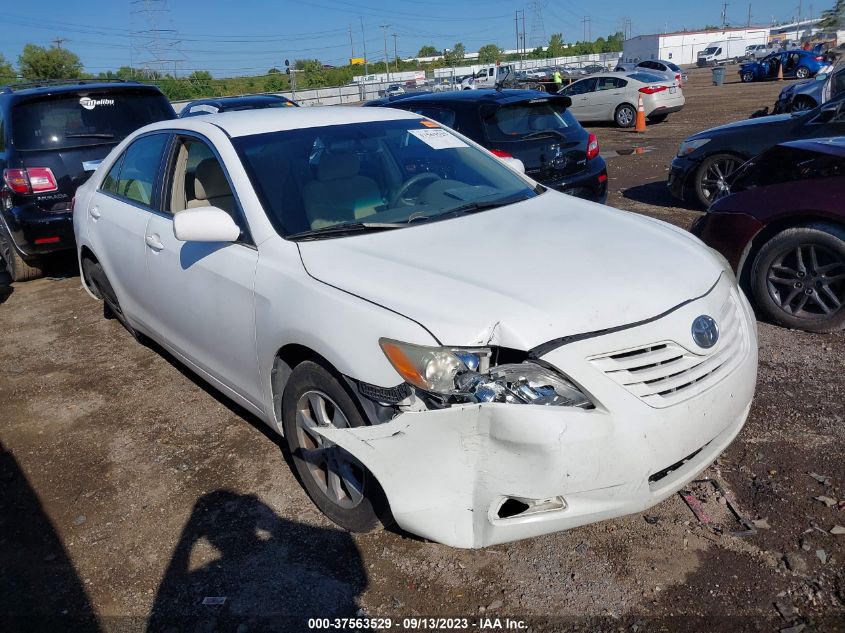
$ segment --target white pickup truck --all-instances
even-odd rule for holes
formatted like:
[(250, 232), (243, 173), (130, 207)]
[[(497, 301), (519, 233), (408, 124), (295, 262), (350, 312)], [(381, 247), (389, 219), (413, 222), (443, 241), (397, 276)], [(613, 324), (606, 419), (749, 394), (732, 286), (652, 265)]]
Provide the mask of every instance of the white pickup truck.
[(494, 88), (497, 84), (506, 80), (513, 80), (515, 76), (515, 68), (513, 64), (491, 64), (477, 71), (471, 76), (462, 81), (461, 88), (465, 90), (488, 88)]

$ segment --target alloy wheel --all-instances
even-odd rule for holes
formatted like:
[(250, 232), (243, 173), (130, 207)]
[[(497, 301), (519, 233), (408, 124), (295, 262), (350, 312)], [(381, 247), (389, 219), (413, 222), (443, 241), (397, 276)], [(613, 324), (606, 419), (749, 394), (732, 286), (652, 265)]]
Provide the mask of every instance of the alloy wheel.
[(773, 262), (767, 274), (767, 287), (772, 300), (786, 313), (794, 317), (814, 320), (827, 318), (840, 310), (845, 302), (845, 259), (823, 246), (816, 244), (800, 244), (795, 248), (780, 255)]
[(316, 427), (350, 428), (349, 421), (337, 404), (323, 392), (313, 390), (305, 392), (299, 399), (296, 408), (296, 427), (299, 456), (306, 462), (308, 472), (320, 489), (331, 502), (342, 508), (349, 509), (358, 506), (364, 498), (364, 472), (359, 462), (347, 452), (324, 438), (315, 431)]
[(797, 100), (793, 105), (791, 111), (794, 112), (801, 112), (808, 111), (816, 107), (807, 99), (802, 98)]
[(728, 181), (728, 177), (740, 166), (741, 162), (737, 159), (726, 156), (712, 161), (707, 167), (701, 180), (701, 191), (710, 203), (718, 198), (730, 192)]

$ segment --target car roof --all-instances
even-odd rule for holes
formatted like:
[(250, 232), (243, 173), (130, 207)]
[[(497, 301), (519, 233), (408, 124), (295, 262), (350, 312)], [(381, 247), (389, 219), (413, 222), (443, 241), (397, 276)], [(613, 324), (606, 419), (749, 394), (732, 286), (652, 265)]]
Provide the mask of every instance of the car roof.
[(211, 127), (218, 128), (231, 137), (238, 137), (264, 133), (325, 126), (400, 120), (415, 120), (423, 118), (418, 115), (404, 110), (385, 108), (368, 108), (348, 106), (313, 106), (297, 108), (273, 108), (235, 111), (157, 122), (142, 128), (144, 132), (159, 130), (179, 129), (206, 133)]
[(802, 149), (841, 157), (845, 157), (845, 137), (842, 136), (838, 137), (833, 137), (810, 139), (801, 140), (782, 143), (781, 146)]
[(145, 91), (156, 94), (162, 94), (157, 86), (130, 81), (124, 82), (91, 82), (81, 81), (76, 83), (54, 84), (47, 82), (43, 84), (20, 84), (20, 88), (13, 84), (0, 87), (0, 97), (6, 97), (11, 96), (14, 100), (70, 93), (84, 94), (90, 91), (98, 91), (109, 90), (118, 92), (123, 91)]
[(436, 100), (440, 102), (478, 102), (498, 104), (509, 104), (534, 99), (545, 99), (558, 97), (555, 95), (536, 90), (516, 89), (505, 89), (500, 91), (493, 89), (481, 89), (479, 90), (466, 90), (422, 95), (410, 97), (402, 100), (402, 103), (418, 101)]
[(204, 104), (217, 106), (222, 108), (241, 105), (256, 104), (260, 104), (283, 101), (286, 102), (290, 100), (282, 96), (270, 94), (260, 94), (256, 95), (248, 95), (227, 97), (200, 99), (186, 103), (185, 108)]

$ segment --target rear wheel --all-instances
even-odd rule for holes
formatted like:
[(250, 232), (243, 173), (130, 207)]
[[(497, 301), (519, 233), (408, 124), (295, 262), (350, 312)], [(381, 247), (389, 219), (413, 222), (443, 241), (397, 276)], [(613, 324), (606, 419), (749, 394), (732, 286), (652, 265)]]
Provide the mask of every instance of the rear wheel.
[(295, 367), (285, 387), (282, 406), (282, 420), (285, 439), (301, 483), (316, 506), (330, 519), (343, 528), (353, 532), (370, 532), (391, 521), (389, 509), (384, 494), (375, 478), (356, 458), (315, 431), (319, 427), (353, 428), (364, 426), (365, 422), (353, 400), (337, 379), (324, 366), (312, 361), (304, 361)]
[(741, 74), (741, 78), (742, 82), (749, 83), (754, 81), (755, 77), (753, 72), (751, 71), (746, 71), (742, 73)]
[(754, 260), (751, 276), (752, 295), (761, 312), (770, 320), (788, 327), (815, 332), (829, 332), (841, 330), (845, 325), (845, 228), (830, 225), (819, 224), (784, 230), (765, 243)]
[(797, 79), (805, 79), (809, 77), (811, 73), (807, 67), (802, 66), (797, 68), (795, 74)]
[(109, 318), (116, 318), (127, 330), (136, 339), (140, 340), (140, 335), (129, 323), (121, 307), (114, 291), (100, 263), (88, 257), (82, 259), (82, 272), (89, 287), (94, 295), (104, 300), (104, 317)]
[(728, 191), (728, 178), (743, 162), (739, 157), (729, 154), (716, 154), (706, 158), (696, 171), (694, 181), (695, 191), (699, 202), (703, 207), (707, 208), (719, 197)]
[(614, 119), (617, 126), (623, 128), (629, 128), (634, 125), (636, 118), (636, 110), (631, 104), (623, 104), (618, 106), (615, 112)]
[(40, 258), (30, 258), (26, 259), (22, 258), (14, 247), (10, 237), (4, 229), (0, 228), (0, 254), (6, 269), (14, 282), (20, 282), (32, 280), (42, 277), (43, 273), (42, 262)]

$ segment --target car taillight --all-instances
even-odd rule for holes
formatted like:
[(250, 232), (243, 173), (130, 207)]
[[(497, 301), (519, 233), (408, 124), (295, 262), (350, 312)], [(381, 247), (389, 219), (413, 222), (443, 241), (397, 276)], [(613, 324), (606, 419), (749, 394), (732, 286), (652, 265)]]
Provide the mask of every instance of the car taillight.
[(3, 170), (3, 179), (7, 186), (14, 192), (24, 194), (50, 192), (58, 189), (56, 180), (50, 168), (44, 168), (33, 167), (25, 169), (7, 169)]
[(817, 61), (821, 62), (825, 60), (824, 56), (817, 56), (816, 58), (815, 56), (815, 61)]
[(647, 86), (640, 89), (639, 88), (639, 92), (644, 94), (648, 94), (648, 95), (667, 90), (667, 86), (661, 86)]
[(497, 149), (491, 149), (490, 151), (496, 156), (502, 158), (513, 158), (513, 156), (509, 153), (505, 151)]
[(588, 139), (587, 151), (586, 155), (588, 160), (591, 160), (595, 158), (599, 155), (600, 151), (599, 143), (595, 134), (590, 133)]

